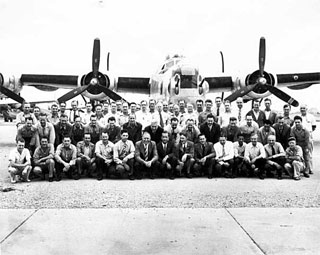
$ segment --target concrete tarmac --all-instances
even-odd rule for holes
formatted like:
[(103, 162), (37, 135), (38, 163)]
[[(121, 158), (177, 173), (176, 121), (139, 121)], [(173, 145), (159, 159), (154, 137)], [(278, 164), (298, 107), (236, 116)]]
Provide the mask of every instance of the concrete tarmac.
[(0, 232), (1, 254), (69, 254), (209, 254), (289, 254), (319, 254), (320, 250), (319, 236), (320, 232), (320, 209), (264, 208), (184, 209), (164, 208), (160, 209), (47, 209), (33, 210), (0, 210)]

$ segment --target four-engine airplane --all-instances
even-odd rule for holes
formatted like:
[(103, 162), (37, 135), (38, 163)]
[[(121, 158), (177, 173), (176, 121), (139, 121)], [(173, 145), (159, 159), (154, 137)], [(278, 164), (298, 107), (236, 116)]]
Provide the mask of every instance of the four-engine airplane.
[(315, 84), (320, 83), (320, 72), (308, 73), (274, 74), (264, 71), (266, 50), (265, 39), (260, 37), (259, 54), (259, 69), (242, 77), (223, 76), (202, 77), (199, 72), (199, 69), (188, 63), (185, 57), (176, 55), (166, 60), (157, 73), (151, 77), (114, 77), (109, 70), (109, 52), (107, 60), (107, 72), (103, 73), (99, 71), (100, 57), (100, 39), (94, 39), (92, 62), (92, 71), (84, 75), (49, 75), (23, 74), (18, 79), (13, 76), (5, 78), (0, 72), (0, 92), (12, 99), (21, 103), (25, 100), (18, 95), (23, 86), (32, 86), (44, 91), (53, 91), (59, 88), (72, 89), (57, 100), (59, 102), (67, 101), (78, 95), (82, 94), (92, 100), (102, 100), (107, 96), (113, 100), (120, 100), (124, 99), (116, 92), (137, 93), (148, 94), (154, 98), (172, 101), (182, 98), (195, 101), (194, 100), (200, 98), (205, 98), (206, 94), (210, 92), (232, 92), (225, 100), (233, 101), (240, 97), (244, 97), (244, 99), (253, 99), (266, 97), (273, 94), (282, 100), (294, 106), (298, 106), (298, 102), (277, 87), (287, 87), (294, 90), (303, 89)]

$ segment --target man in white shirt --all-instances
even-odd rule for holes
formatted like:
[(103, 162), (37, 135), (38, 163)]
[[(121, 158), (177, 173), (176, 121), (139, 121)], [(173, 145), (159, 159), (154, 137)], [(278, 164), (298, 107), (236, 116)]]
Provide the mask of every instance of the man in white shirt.
[(29, 150), (25, 148), (25, 142), (23, 138), (19, 138), (17, 141), (17, 145), (16, 148), (11, 151), (9, 157), (9, 164), (8, 171), (10, 175), (11, 179), (11, 183), (16, 183), (16, 176), (20, 176), (23, 180), (23, 181), (30, 182), (29, 177), (30, 172), (32, 168), (31, 165), (31, 156)]
[(146, 100), (142, 100), (140, 104), (141, 106), (141, 110), (136, 113), (136, 121), (140, 123), (142, 126), (142, 130), (144, 130), (149, 124), (150, 126), (151, 120), (151, 114), (148, 112), (147, 107), (147, 102)]
[(83, 114), (82, 123), (86, 125), (90, 123), (90, 119), (91, 115), (93, 115), (94, 114), (92, 110), (92, 104), (89, 102), (87, 102), (86, 105), (86, 112)]
[(235, 176), (233, 172), (232, 173), (234, 161), (233, 159), (234, 157), (234, 152), (233, 143), (229, 141), (228, 142), (226, 138), (222, 133), (219, 138), (219, 142), (215, 143), (214, 145), (214, 149), (216, 153), (216, 158), (215, 156), (216, 161), (215, 166), (216, 175), (219, 176), (223, 176), (226, 178), (234, 178)]
[(251, 137), (251, 142), (246, 145), (244, 157), (246, 163), (249, 170), (249, 175), (251, 178), (254, 174), (254, 171), (258, 172), (258, 176), (260, 179), (264, 179), (264, 175), (265, 169), (264, 169), (266, 161), (266, 155), (265, 150), (262, 144), (258, 142), (258, 138), (257, 134), (253, 134)]

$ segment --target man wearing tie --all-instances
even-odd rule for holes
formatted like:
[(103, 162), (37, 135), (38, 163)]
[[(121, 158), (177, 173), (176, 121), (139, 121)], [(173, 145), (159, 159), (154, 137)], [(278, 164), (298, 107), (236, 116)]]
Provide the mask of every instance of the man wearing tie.
[(230, 177), (234, 179), (235, 175), (232, 171), (233, 169), (234, 159), (234, 151), (233, 144), (231, 141), (227, 141), (225, 135), (221, 134), (223, 135), (220, 135), (219, 142), (218, 142), (214, 144), (214, 148), (216, 155), (215, 157), (216, 163), (215, 165), (216, 175), (219, 176), (223, 175), (226, 179)]
[(172, 181), (175, 177), (175, 171), (178, 164), (177, 156), (176, 153), (176, 149), (175, 145), (173, 141), (169, 141), (169, 134), (167, 131), (163, 131), (161, 136), (161, 140), (157, 145), (158, 156), (158, 160), (160, 164), (160, 175), (164, 176), (168, 175), (168, 176)]
[(207, 174), (209, 179), (212, 179), (213, 175), (213, 168), (215, 153), (212, 142), (207, 142), (204, 134), (201, 134), (198, 136), (199, 142), (195, 144), (195, 150), (194, 148), (195, 157), (194, 172), (198, 174), (200, 176), (202, 176), (202, 174)]
[(135, 167), (136, 175), (137, 179), (142, 179), (143, 173), (144, 172), (148, 173), (150, 178), (150, 179), (154, 179), (159, 167), (158, 156), (157, 148), (156, 147), (156, 143), (153, 141), (151, 141), (151, 137), (149, 133), (148, 132), (144, 132), (141, 140), (136, 143), (135, 150)]
[(191, 169), (194, 163), (194, 143), (190, 141), (187, 140), (187, 136), (186, 133), (181, 132), (180, 135), (180, 140), (178, 144), (177, 143), (178, 159), (179, 166), (178, 164), (177, 169), (180, 173), (180, 176), (183, 171), (184, 171), (186, 175), (187, 178), (192, 178)]
[(69, 116), (69, 121), (72, 125), (75, 121), (76, 116), (78, 116), (82, 118), (82, 113), (83, 113), (82, 111), (78, 109), (78, 102), (77, 100), (73, 100), (71, 103), (72, 110), (71, 108)]

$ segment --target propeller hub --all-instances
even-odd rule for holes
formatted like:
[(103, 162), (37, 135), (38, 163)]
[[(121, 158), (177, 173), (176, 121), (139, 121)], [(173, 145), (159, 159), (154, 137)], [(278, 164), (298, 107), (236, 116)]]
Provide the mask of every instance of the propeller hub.
[(262, 85), (266, 85), (267, 83), (267, 82), (266, 78), (262, 77), (259, 77), (257, 81), (258, 83)]
[(90, 82), (91, 85), (97, 85), (98, 83), (98, 79), (96, 78), (92, 78)]

